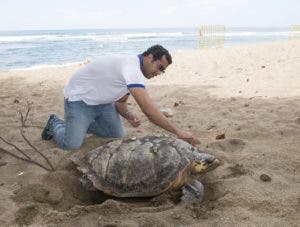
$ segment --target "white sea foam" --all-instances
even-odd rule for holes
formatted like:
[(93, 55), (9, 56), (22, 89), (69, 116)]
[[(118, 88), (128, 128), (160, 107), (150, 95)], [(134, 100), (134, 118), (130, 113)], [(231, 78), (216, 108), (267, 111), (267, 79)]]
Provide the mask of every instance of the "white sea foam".
[(130, 39), (140, 39), (166, 37), (178, 37), (183, 36), (185, 35), (181, 32), (158, 32), (154, 33), (141, 33), (107, 34), (98, 34), (76, 35), (28, 35), (18, 36), (20, 35), (12, 36), (13, 35), (7, 36), (0, 36), (0, 42), (26, 42), (47, 41), (52, 41), (75, 40), (85, 40), (108, 41), (118, 41), (122, 42), (127, 41)]
[(59, 64), (43, 64), (31, 66), (30, 67), (14, 68), (7, 71), (25, 71), (36, 70), (46, 68), (51, 68), (62, 67), (73, 66), (77, 65), (84, 64), (89, 61), (88, 58), (87, 60), (75, 62)]

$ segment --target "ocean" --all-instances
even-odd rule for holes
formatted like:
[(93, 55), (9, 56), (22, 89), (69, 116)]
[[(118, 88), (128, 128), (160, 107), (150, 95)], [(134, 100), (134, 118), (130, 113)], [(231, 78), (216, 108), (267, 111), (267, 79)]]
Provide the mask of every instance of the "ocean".
[(155, 44), (161, 44), (170, 51), (198, 49), (206, 43), (208, 37), (213, 37), (206, 45), (212, 47), (219, 45), (228, 46), (245, 43), (251, 43), (289, 39), (293, 33), (300, 31), (292, 31), (289, 27), (281, 28), (229, 28), (218, 30), (214, 32), (214, 28), (207, 27), (205, 33), (199, 34), (199, 29), (193, 28), (179, 28), (149, 29), (99, 29), (77, 30), (57, 30), (13, 31), (0, 31), (0, 71), (4, 71), (20, 69), (27, 69), (68, 64), (72, 64), (105, 55), (115, 53), (128, 53), (137, 54), (142, 52), (148, 47)]

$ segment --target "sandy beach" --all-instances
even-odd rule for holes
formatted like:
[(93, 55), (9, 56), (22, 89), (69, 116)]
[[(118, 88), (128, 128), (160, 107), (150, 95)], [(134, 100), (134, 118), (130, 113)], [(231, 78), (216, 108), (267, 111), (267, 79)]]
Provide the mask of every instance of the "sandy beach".
[[(28, 225), (33, 226), (300, 226), (300, 58), (300, 40), (289, 40), (265, 43), (177, 52), (173, 53), (173, 63), (163, 75), (147, 82), (147, 89), (158, 106), (172, 109), (174, 114), (171, 120), (184, 129), (192, 131), (200, 141), (198, 148), (217, 157), (220, 161), (219, 167), (198, 177), (205, 186), (204, 201), (189, 208), (178, 205), (178, 194), (167, 194), (153, 198), (131, 199), (121, 199), (107, 196), (100, 192), (87, 192), (78, 185), (76, 168), (69, 158), (75, 152), (84, 153), (110, 141), (89, 135), (80, 150), (70, 152), (59, 149), (53, 141), (41, 141), (40, 133), (50, 114), (55, 113), (63, 118), (63, 87), (67, 82), (72, 73), (83, 65), (44, 68), (36, 70), (20, 70), (0, 73), (0, 136), (17, 146), (36, 160), (46, 164), (42, 158), (22, 138), (20, 128), (33, 145), (49, 158), (57, 171), (49, 172), (39, 167), (0, 152), (0, 226)], [(128, 136), (140, 136), (158, 133), (169, 134), (148, 121), (131, 97), (129, 101), (131, 110), (139, 112), (142, 117), (142, 125), (137, 130), (124, 123)], [(17, 111), (26, 115), (28, 102), (30, 106), (29, 116), (23, 127)], [(0, 140), (0, 147), (18, 155), (17, 150)], [(264, 181), (260, 178), (263, 173), (270, 177), (269, 181)], [(225, 139), (215, 139), (220, 134), (225, 134)]]

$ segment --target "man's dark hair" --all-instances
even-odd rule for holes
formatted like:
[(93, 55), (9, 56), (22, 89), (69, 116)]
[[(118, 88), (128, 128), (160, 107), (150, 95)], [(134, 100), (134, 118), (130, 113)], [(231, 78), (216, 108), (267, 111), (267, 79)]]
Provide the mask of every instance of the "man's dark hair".
[(142, 53), (142, 56), (149, 56), (147, 55), (152, 54), (153, 56), (153, 58), (154, 62), (156, 60), (161, 60), (162, 56), (165, 55), (168, 62), (170, 65), (172, 62), (172, 58), (168, 50), (166, 49), (162, 46), (157, 44), (157, 45), (152, 46), (146, 50), (146, 51)]

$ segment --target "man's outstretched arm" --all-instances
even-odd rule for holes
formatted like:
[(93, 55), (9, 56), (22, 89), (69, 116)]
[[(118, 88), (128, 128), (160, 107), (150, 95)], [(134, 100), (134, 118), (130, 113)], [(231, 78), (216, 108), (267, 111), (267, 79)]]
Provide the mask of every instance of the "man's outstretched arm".
[(174, 134), (179, 138), (185, 140), (190, 143), (194, 145), (196, 144), (197, 140), (193, 135), (191, 132), (186, 131), (182, 130), (172, 123), (168, 118), (163, 115), (159, 109), (151, 99), (146, 89), (142, 88), (130, 88), (130, 93), (131, 93), (138, 104), (142, 111), (148, 118), (151, 122), (170, 132)]

